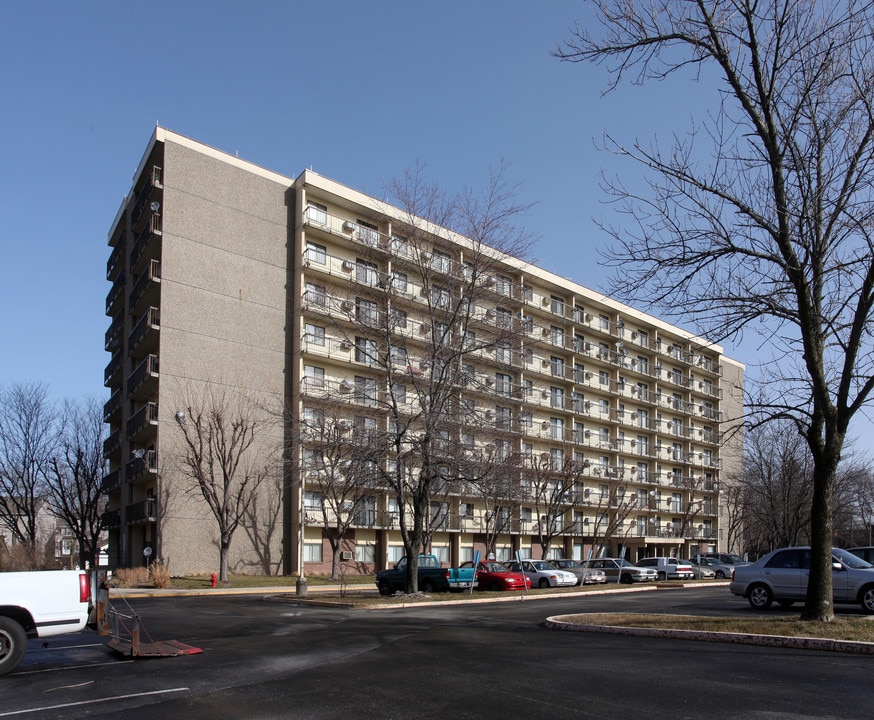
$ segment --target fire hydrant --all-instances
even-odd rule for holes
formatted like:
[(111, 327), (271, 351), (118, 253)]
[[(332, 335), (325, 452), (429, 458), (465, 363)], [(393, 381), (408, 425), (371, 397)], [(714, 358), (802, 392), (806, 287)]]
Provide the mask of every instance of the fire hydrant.
[(214, 571), (211, 575), (211, 587), (215, 589), (217, 582), (217, 576), (215, 572)]

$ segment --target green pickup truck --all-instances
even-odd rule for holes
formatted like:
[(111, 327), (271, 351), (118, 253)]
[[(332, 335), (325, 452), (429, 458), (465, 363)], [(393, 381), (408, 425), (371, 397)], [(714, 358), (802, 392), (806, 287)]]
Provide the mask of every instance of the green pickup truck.
[[(477, 586), (478, 582), (474, 568), (443, 568), (439, 559), (433, 555), (418, 555), (418, 587), (420, 591), (428, 593), (467, 589)], [(403, 556), (393, 569), (379, 571), (376, 576), (376, 585), (381, 595), (391, 595), (396, 592), (405, 590), (405, 583), (407, 560)]]

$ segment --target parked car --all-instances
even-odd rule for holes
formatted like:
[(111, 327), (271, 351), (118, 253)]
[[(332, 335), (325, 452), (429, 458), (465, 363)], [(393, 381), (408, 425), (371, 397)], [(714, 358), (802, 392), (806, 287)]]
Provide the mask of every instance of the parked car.
[(603, 570), (583, 567), (578, 561), (570, 559), (554, 559), (549, 561), (552, 566), (558, 569), (573, 573), (578, 579), (577, 585), (606, 583), (607, 579)]
[[(805, 599), (810, 569), (810, 547), (792, 547), (772, 551), (754, 563), (736, 567), (729, 588), (734, 595), (745, 597), (753, 608), (765, 610), (775, 601), (783, 607), (789, 607), (794, 603)], [(874, 566), (846, 550), (832, 549), (833, 568), (832, 575), (834, 603), (859, 603), (866, 613), (874, 614)]]
[[(496, 561), (484, 561), (477, 564), (476, 576), (478, 581), (478, 589), (482, 590), (499, 591), (525, 590), (531, 588), (531, 581), (524, 573), (512, 571), (503, 564)], [(461, 564), (460, 568), (470, 568), (474, 565), (471, 560)]]
[(707, 579), (716, 579), (716, 574), (709, 563), (709, 559), (701, 558), (700, 563), (693, 559), (683, 559), (682, 562), (688, 563), (693, 569), (695, 578), (700, 580)]
[[(747, 565), (752, 564), (739, 555), (731, 553), (708, 552), (703, 557), (715, 559), (724, 565), (733, 568), (742, 565)], [(730, 574), (726, 576), (730, 578)]]
[(601, 569), (605, 572), (607, 579), (627, 584), (638, 582), (648, 582), (657, 580), (657, 571), (653, 568), (644, 568), (638, 567), (623, 558), (599, 558), (592, 560), (588, 560), (583, 563), (584, 567)]
[(572, 573), (554, 568), (547, 560), (524, 560), (520, 563), (515, 561), (508, 566), (511, 571), (525, 573), (531, 581), (533, 586), (540, 588), (573, 586), (577, 584), (577, 576)]
[(679, 559), (672, 557), (660, 556), (640, 559), (635, 564), (639, 567), (651, 567), (656, 569), (658, 580), (673, 580), (677, 579), (684, 580), (690, 580), (694, 578), (694, 572), (692, 566), (680, 561)]
[(874, 564), (874, 547), (870, 546), (864, 546), (862, 547), (856, 547), (847, 549), (847, 551), (861, 558), (867, 562)]
[[(476, 588), (477, 580), (471, 567), (465, 570), (458, 568), (443, 568), (440, 560), (435, 555), (418, 555), (418, 587), (420, 591), (427, 593), (467, 589), (472, 585)], [(377, 572), (375, 580), (380, 595), (390, 595), (396, 592), (404, 590), (406, 582), (406, 573), (407, 559), (404, 555), (393, 569), (388, 569)]]
[(751, 564), (743, 560), (741, 563), (727, 564), (715, 557), (701, 557), (701, 564), (706, 566), (713, 570), (717, 579), (730, 579), (736, 567)]

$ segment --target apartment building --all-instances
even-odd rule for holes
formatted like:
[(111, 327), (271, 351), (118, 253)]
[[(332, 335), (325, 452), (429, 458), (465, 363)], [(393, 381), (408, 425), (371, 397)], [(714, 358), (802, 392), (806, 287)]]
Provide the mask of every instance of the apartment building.
[[(283, 418), (258, 438), (252, 452), (280, 452), (285, 460), (280, 481), (262, 486), (257, 509), (233, 537), (231, 567), (240, 572), (321, 573), (331, 568), (330, 537), (344, 524), (341, 558), (349, 573), (386, 567), (402, 554), (399, 499), (377, 475), (359, 488), (352, 503), (329, 507), (324, 487), (326, 445), (310, 429), (337, 427), (341, 445), (378, 447), (375, 439), (396, 431), (403, 418), (420, 417), (436, 364), (452, 350), (456, 359), (447, 421), (438, 431), (448, 466), (458, 476), (461, 458), (476, 454), (520, 468), (506, 498), (475, 493), (465, 477), (449, 477), (428, 518), (429, 549), (447, 562), (461, 562), (480, 549), (501, 558), (541, 555), (544, 530), (550, 528), (550, 555), (580, 558), (602, 550), (630, 557), (727, 549), (720, 486), (741, 468), (739, 443), (726, 442), (726, 430), (741, 413), (743, 367), (710, 342), (523, 261), (411, 217), (408, 213), (307, 170), (292, 180), (159, 127), (153, 135), (109, 233), (106, 349), (111, 355), (105, 371), (108, 473), (110, 564), (127, 567), (160, 556), (178, 573), (211, 572), (218, 562), (216, 521), (180, 470), (180, 407), (204, 387), (219, 387)], [(546, 504), (533, 485), (554, 489), (563, 483), (560, 500)], [(388, 453), (368, 461), (383, 469), (400, 461)], [(534, 481), (523, 468), (538, 468)]]

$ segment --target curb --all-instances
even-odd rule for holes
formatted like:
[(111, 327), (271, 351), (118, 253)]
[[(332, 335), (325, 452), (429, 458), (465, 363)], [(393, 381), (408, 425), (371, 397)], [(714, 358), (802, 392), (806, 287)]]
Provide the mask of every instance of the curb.
[(835, 640), (824, 638), (804, 638), (792, 636), (781, 636), (709, 631), (682, 630), (572, 623), (562, 619), (572, 616), (564, 615), (548, 617), (544, 623), (545, 627), (560, 631), (617, 634), (646, 637), (656, 637), (737, 644), (825, 651), (874, 655), (874, 643), (858, 641)]

